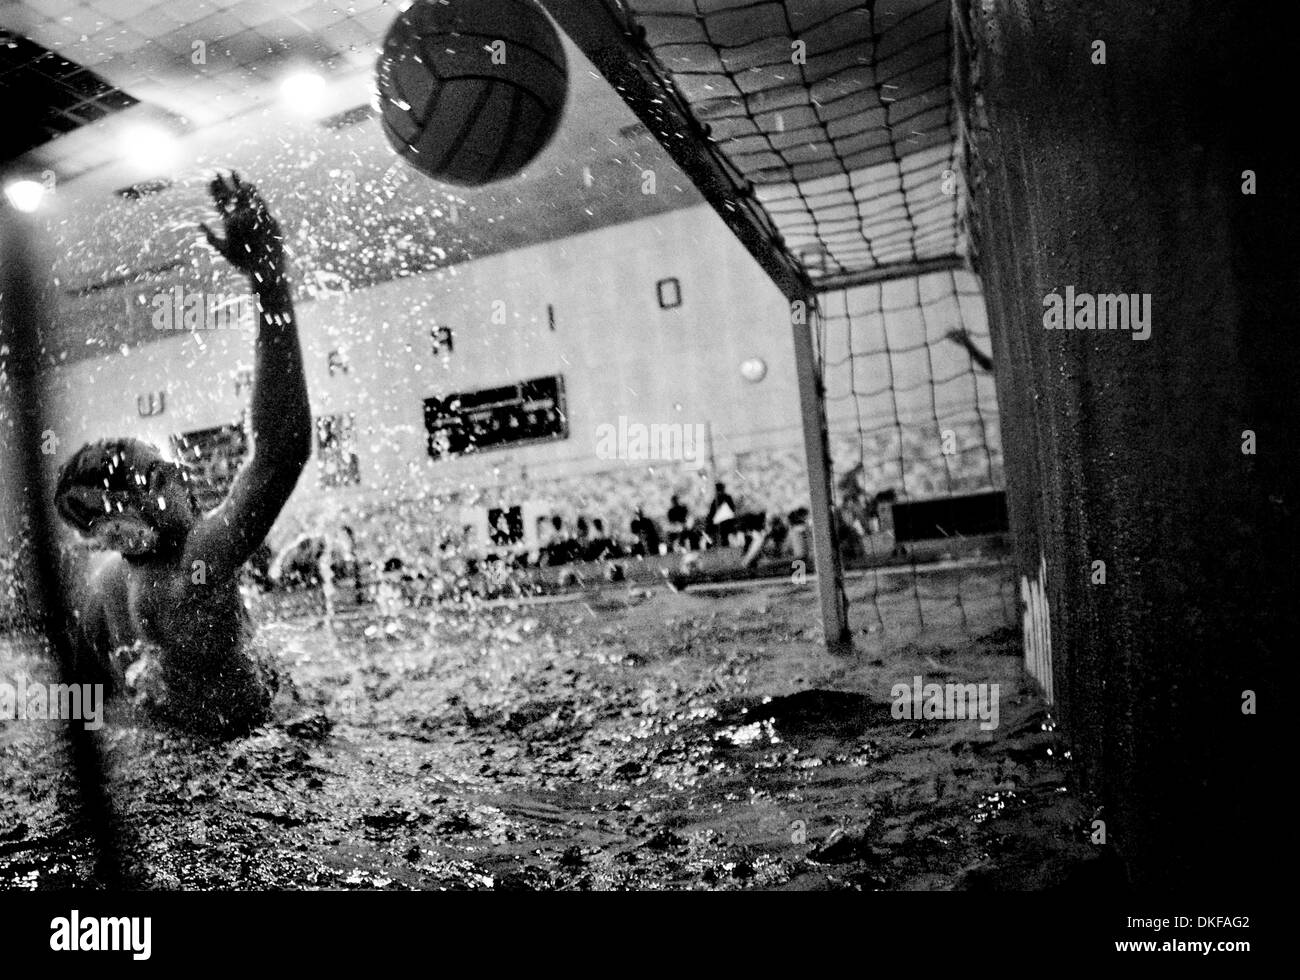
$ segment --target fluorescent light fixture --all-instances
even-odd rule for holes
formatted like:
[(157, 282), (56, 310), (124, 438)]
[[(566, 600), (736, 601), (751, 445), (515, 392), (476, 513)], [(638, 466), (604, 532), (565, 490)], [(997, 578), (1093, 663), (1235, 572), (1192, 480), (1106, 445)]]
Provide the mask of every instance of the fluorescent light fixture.
[(138, 123), (124, 128), (119, 139), (119, 144), (122, 156), (134, 170), (156, 174), (172, 170), (178, 155), (178, 142), (175, 136), (165, 128), (154, 124)]
[(300, 70), (287, 75), (281, 83), (279, 91), (282, 104), (291, 111), (302, 116), (312, 116), (319, 112), (323, 106), (326, 87), (326, 79), (316, 71)]
[(20, 212), (33, 213), (40, 205), (45, 193), (45, 185), (39, 181), (28, 179), (16, 179), (5, 184), (4, 192), (11, 205)]

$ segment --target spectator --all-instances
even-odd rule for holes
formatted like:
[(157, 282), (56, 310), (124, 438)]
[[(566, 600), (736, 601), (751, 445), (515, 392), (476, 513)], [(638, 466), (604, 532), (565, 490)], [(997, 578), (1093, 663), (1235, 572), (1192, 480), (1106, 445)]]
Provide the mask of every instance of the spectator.
[(749, 548), (757, 537), (766, 537), (767, 525), (766, 514), (760, 513), (748, 512), (737, 517), (733, 523), (733, 531), (744, 535), (742, 547)]
[(321, 585), (320, 566), (320, 558), (324, 554), (325, 544), (323, 539), (312, 535), (304, 535), (282, 553), (271, 576), (284, 589), (307, 589)]
[(567, 543), (567, 535), (564, 530), (563, 520), (559, 515), (555, 515), (550, 518), (551, 529), (546, 544), (542, 549), (542, 564), (550, 566), (560, 565), (564, 562)]
[(779, 515), (775, 515), (769, 520), (768, 531), (768, 545), (773, 556), (779, 558), (783, 556), (786, 542), (789, 536), (790, 530), (786, 521)]
[(588, 561), (598, 561), (617, 557), (618, 549), (615, 544), (606, 534), (602, 519), (596, 517), (592, 522), (592, 536), (586, 547), (584, 559)]
[[(551, 518), (553, 533), (552, 537), (545, 550), (544, 564), (555, 566), (571, 563), (581, 559), (581, 550), (578, 542), (564, 530), (563, 519), (557, 515)], [(580, 526), (585, 526), (584, 520)]]
[(688, 508), (681, 503), (677, 495), (673, 495), (667, 513), (667, 543), (670, 549), (689, 548), (688, 530), (687, 525), (689, 515)]
[(409, 581), (404, 560), (396, 554), (392, 554), (383, 562), (381, 575), (376, 590), (377, 605), (384, 616), (396, 616), (404, 606), (405, 590), (404, 582)]
[(264, 540), (254, 551), (246, 563), (244, 570), (248, 580), (262, 592), (270, 591), (272, 584), (270, 574), (270, 567), (273, 555), (269, 546)]
[(544, 515), (536, 519), (535, 528), (537, 547), (530, 555), (530, 562), (537, 567), (546, 564), (547, 554), (547, 549), (552, 539), (552, 527), (550, 519)]
[(642, 508), (639, 506), (630, 527), (631, 532), (636, 539), (633, 549), (633, 555), (638, 556), (654, 555), (659, 553), (659, 530), (653, 521), (645, 515)]
[(753, 567), (757, 564), (767, 540), (768, 532), (768, 524), (765, 513), (746, 513), (736, 518), (736, 530), (743, 535), (742, 546), (745, 550), (742, 560), (742, 567)]
[(706, 528), (714, 543), (720, 546), (727, 546), (735, 527), (736, 507), (734, 500), (726, 491), (725, 484), (718, 481), (715, 485), (715, 494), (709, 508), (706, 520)]
[(860, 501), (852, 500), (845, 502), (835, 509), (834, 515), (840, 554), (845, 561), (856, 561), (862, 559), (867, 553), (869, 545), (865, 523), (862, 518), (863, 508)]
[(331, 575), (336, 585), (341, 581), (347, 579), (356, 580), (358, 576), (355, 534), (350, 526), (345, 524), (341, 526), (341, 536), (334, 541), (335, 547), (331, 549), (330, 557)]
[(799, 508), (788, 514), (790, 551), (790, 555), (793, 560), (806, 561), (809, 555), (808, 538), (808, 508)]
[(333, 572), (336, 586), (340, 580), (350, 579), (353, 587), (353, 597), (356, 604), (361, 604), (365, 598), (362, 566), (358, 556), (356, 536), (351, 526), (345, 524), (341, 526), (342, 536), (340, 541), (345, 551)]
[(876, 520), (876, 530), (893, 531), (892, 509), (897, 500), (897, 493), (895, 489), (889, 488), (876, 494), (872, 501), (873, 514)]

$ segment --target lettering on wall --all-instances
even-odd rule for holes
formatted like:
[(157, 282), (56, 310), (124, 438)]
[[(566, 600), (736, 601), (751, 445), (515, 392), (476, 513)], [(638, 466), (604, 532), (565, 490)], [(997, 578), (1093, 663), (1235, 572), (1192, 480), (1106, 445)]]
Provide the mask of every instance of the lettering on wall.
[(447, 326), (438, 326), (431, 330), (432, 349), (435, 356), (441, 356), (450, 355), (454, 350), (454, 338), (452, 329)]
[(663, 309), (672, 309), (682, 306), (681, 286), (678, 279), (670, 277), (657, 281), (656, 289), (659, 306)]
[(322, 487), (331, 488), (360, 484), (359, 461), (356, 451), (355, 416), (352, 412), (319, 416), (316, 419), (316, 438), (317, 458), (320, 465), (320, 483)]
[(137, 395), (136, 404), (137, 412), (140, 417), (152, 417), (164, 414), (165, 410), (165, 390)]

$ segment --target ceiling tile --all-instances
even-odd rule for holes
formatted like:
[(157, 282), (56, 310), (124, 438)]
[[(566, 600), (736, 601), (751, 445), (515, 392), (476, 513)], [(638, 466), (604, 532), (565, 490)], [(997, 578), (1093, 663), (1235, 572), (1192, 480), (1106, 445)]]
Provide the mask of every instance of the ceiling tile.
[(59, 16), (59, 23), (76, 34), (79, 39), (84, 36), (88, 40), (92, 37), (102, 32), (113, 23), (113, 19), (102, 12), (86, 6), (78, 6)]
[[(279, 13), (283, 15), (295, 15), (299, 12), (318, 5), (321, 0), (281, 0), (277, 5)], [(371, 0), (367, 2), (349, 4), (350, 7), (363, 8), (376, 3), (382, 3), (384, 0)]]
[(390, 6), (384, 6), (376, 9), (359, 13), (353, 19), (356, 23), (369, 32), (377, 43), (381, 42), (392, 24), (398, 16), (395, 10)]
[(54, 50), (62, 52), (74, 45), (79, 44), (83, 31), (73, 25), (55, 21), (45, 21), (40, 23), (27, 33), (34, 41)]
[(211, 14), (218, 8), (207, 0), (170, 0), (166, 5), (169, 14), (183, 23), (192, 23), (200, 20)]
[(28, 0), (24, 5), (31, 8), (40, 13), (50, 17), (58, 16), (79, 5), (76, 0)]
[(90, 5), (101, 11), (107, 16), (120, 21), (125, 21), (136, 16), (154, 5), (155, 0), (90, 0)]
[(260, 0), (244, 0), (246, 1), (231, 8), (231, 13), (248, 27), (257, 27), (281, 15), (276, 5), (269, 4)]
[[(210, 14), (190, 24), (186, 29), (193, 39), (206, 40), (210, 57), (214, 49), (220, 48), (227, 40), (240, 34), (246, 30), (246, 26), (229, 12), (223, 11)], [(173, 12), (173, 16), (181, 17)]]
[(294, 19), (302, 23), (307, 32), (319, 32), (323, 34), (332, 26), (348, 19), (348, 13), (325, 4), (318, 4), (294, 15)]
[(356, 47), (377, 46), (378, 43), (373, 32), (352, 19), (338, 23), (330, 27), (322, 33), (322, 38), (338, 50), (343, 51)]

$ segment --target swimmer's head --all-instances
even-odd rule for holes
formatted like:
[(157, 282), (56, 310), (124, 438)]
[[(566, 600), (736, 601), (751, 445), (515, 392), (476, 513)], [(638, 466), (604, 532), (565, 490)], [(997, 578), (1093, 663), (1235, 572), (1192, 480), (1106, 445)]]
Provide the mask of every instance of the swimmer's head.
[(156, 447), (135, 439), (102, 440), (82, 447), (60, 470), (54, 499), (60, 516), (85, 537), (129, 557), (146, 557), (182, 540), (198, 518), (198, 509), (184, 467), (165, 459)]

